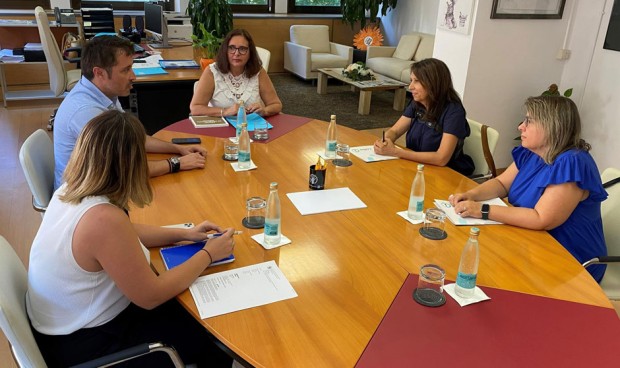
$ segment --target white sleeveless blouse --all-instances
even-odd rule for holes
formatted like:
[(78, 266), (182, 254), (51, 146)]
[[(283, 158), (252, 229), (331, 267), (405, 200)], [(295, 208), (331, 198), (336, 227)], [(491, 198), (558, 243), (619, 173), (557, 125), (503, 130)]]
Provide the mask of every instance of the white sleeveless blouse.
[(215, 62), (208, 65), (214, 76), (214, 92), (211, 100), (208, 106), (225, 108), (233, 105), (240, 100), (244, 101), (246, 106), (255, 103), (260, 103), (263, 107), (264, 105), (260, 97), (259, 82), (259, 74), (263, 72), (262, 70), (251, 78), (247, 78), (244, 73), (236, 77), (229, 73), (223, 74), (217, 67)]

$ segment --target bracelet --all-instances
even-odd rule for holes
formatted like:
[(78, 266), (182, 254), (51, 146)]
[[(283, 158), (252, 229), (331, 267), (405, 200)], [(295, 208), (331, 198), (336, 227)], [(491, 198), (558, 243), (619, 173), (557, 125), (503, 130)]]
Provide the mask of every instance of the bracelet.
[(170, 159), (168, 159), (166, 160), (169, 166), (169, 173), (172, 173), (173, 169), (172, 163)]
[(204, 248), (201, 249), (201, 250), (207, 253), (210, 259), (209, 265), (210, 264), (213, 262), (213, 259), (210, 253)]

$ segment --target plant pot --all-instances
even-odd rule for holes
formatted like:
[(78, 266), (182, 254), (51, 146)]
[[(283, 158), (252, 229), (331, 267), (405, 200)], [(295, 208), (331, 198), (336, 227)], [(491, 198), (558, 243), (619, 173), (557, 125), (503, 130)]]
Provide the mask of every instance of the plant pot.
[(200, 65), (202, 70), (206, 69), (209, 65), (215, 62), (215, 59), (211, 59), (201, 58), (200, 61)]

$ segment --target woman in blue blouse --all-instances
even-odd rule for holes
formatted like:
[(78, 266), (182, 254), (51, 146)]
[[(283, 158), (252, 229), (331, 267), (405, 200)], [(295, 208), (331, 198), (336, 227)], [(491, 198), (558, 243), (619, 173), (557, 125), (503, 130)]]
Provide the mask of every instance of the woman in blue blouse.
[[(607, 198), (596, 164), (589, 153), (590, 145), (580, 138), (581, 126), (579, 114), (576, 105), (568, 98), (557, 96), (528, 97), (525, 104), (527, 115), (519, 127), (522, 145), (512, 151), (514, 162), (501, 175), (467, 192), (450, 196), (450, 200), (457, 213), (464, 217), (486, 218), (529, 229), (546, 230), (581, 263), (596, 256), (607, 255), (602, 225), (601, 202)], [(483, 205), (477, 201), (506, 196), (513, 207)], [(595, 280), (600, 281), (605, 271), (605, 265), (595, 265), (588, 268)]]
[[(459, 97), (453, 86), (450, 72), (446, 64), (437, 59), (430, 58), (414, 63), (411, 67), (411, 82), (409, 86), (413, 99), (393, 127), (386, 131), (384, 140), (380, 139), (374, 143), (374, 153), (398, 157), (422, 163), (440, 166), (447, 166), (465, 175), (470, 175), (474, 169), (473, 160), (463, 152), (464, 139), (470, 135), (470, 131), (465, 110)], [(406, 132), (406, 150), (397, 148), (393, 142)]]

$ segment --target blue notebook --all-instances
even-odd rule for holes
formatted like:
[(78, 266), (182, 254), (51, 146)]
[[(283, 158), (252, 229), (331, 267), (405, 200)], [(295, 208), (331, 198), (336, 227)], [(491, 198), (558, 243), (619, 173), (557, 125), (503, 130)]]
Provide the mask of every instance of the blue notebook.
[[(255, 126), (257, 122), (265, 122), (266, 120), (261, 116), (257, 113), (251, 113), (246, 116), (246, 118), (248, 125), (248, 132), (254, 131), (255, 130)], [(234, 127), (236, 128), (237, 124), (237, 117), (236, 115), (234, 116), (227, 116), (225, 117), (226, 121)], [(267, 122), (268, 129), (272, 129), (273, 127), (272, 125)]]
[[(162, 257), (166, 269), (169, 270), (181, 264), (198, 252), (204, 247), (205, 241), (189, 244), (166, 247), (160, 249), (160, 253)], [(209, 267), (232, 262), (236, 259), (232, 253), (230, 256), (212, 263)]]
[(147, 67), (143, 68), (133, 68), (133, 70), (136, 76), (156, 75), (163, 74), (169, 74), (161, 67)]

